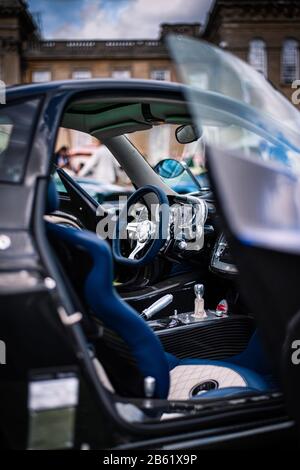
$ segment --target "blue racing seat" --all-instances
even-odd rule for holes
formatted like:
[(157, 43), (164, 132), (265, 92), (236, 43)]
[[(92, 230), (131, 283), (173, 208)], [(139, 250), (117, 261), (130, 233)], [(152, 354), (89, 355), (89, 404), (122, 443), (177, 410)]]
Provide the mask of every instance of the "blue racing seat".
[[(247, 352), (243, 355), (232, 358), (233, 362), (228, 359), (223, 361), (215, 361), (199, 359), (187, 359), (181, 360), (165, 352), (158, 338), (139, 314), (124, 301), (113, 287), (113, 278), (112, 257), (109, 245), (91, 232), (54, 224), (47, 222), (47, 230), (50, 238), (58, 240), (78, 250), (91, 260), (86, 274), (82, 288), (85, 303), (96, 318), (125, 345), (129, 354), (133, 359), (137, 373), (142, 380), (148, 376), (154, 377), (156, 382), (155, 397), (162, 398), (179, 399), (198, 398), (211, 395), (213, 397), (222, 396), (222, 388), (230, 396), (241, 390), (252, 392), (266, 391), (273, 387), (265, 371), (262, 375), (256, 370), (245, 367), (249, 359)], [(47, 213), (53, 212), (57, 209), (58, 199), (54, 183), (50, 183), (48, 193)], [(126, 371), (122, 370), (124, 389), (128, 389), (125, 385), (125, 381), (131, 380), (131, 375), (126, 376)], [(125, 394), (121, 382), (115, 387), (118, 394)], [(110, 354), (108, 354), (106, 372), (110, 376)], [(142, 396), (142, 386), (135, 396)], [(120, 347), (120, 341), (115, 348), (118, 354)], [(101, 353), (98, 358), (102, 362)], [(116, 343), (112, 342), (112, 349)], [(254, 345), (250, 342), (251, 349)]]

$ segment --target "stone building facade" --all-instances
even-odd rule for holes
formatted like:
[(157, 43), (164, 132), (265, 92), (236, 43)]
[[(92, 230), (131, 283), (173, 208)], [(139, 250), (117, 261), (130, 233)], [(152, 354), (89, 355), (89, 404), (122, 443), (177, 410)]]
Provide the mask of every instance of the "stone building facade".
[(39, 41), (40, 38), (37, 32), (37, 27), (24, 1), (20, 0), (0, 0), (0, 79), (9, 85), (16, 83), (20, 83), (24, 81), (27, 65), (24, 53), (26, 46), (29, 41)]
[(201, 37), (232, 52), (244, 60), (248, 61), (289, 97), (292, 93), (291, 82), (300, 78), (300, 55), (299, 51), (300, 37), (300, 0), (215, 0), (207, 18), (206, 24), (162, 24), (158, 39), (132, 40), (43, 40), (40, 36), (38, 29), (25, 0), (0, 0), (0, 79), (8, 84), (77, 78), (149, 78), (176, 81), (177, 77), (164, 44), (164, 36), (170, 32), (187, 35), (197, 38)]
[(230, 51), (244, 60), (249, 62), (260, 71), (278, 88), (290, 99), (292, 91), (291, 84), (294, 80), (300, 79), (300, 54), (299, 50), (300, 40), (300, 0), (216, 0), (210, 13), (202, 37)]
[(177, 77), (163, 41), (165, 35), (171, 30), (179, 33), (196, 37), (200, 36), (200, 23), (191, 24), (161, 25), (159, 39), (128, 40), (43, 40), (40, 35), (35, 21), (29, 11), (25, 0), (0, 0), (0, 79), (7, 84), (38, 82), (54, 80), (89, 78), (149, 78), (176, 81)]
[[(25, 0), (0, 0), (0, 79), (7, 84), (37, 82), (68, 79), (99, 78), (137, 78), (178, 81), (175, 70), (163, 41), (167, 33), (172, 33), (188, 35), (195, 38), (202, 38), (223, 48), (249, 62), (289, 98), (294, 90), (291, 87), (292, 82), (300, 78), (300, 54), (299, 50), (300, 38), (300, 0), (215, 0), (207, 17), (206, 23), (202, 27), (199, 23), (185, 24), (161, 24), (158, 39), (132, 40), (57, 40), (44, 40), (31, 13)], [(65, 129), (60, 132), (57, 145), (67, 144), (72, 148), (87, 144), (86, 136)], [(138, 142), (147, 156), (151, 156), (151, 140), (168, 142), (168, 136), (161, 138), (155, 134), (151, 137), (140, 133)]]

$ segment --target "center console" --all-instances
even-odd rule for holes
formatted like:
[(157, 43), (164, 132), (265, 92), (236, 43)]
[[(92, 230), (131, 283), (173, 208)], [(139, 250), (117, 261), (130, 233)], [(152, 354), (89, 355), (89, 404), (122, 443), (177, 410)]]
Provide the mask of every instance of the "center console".
[(214, 310), (206, 310), (206, 316), (201, 318), (195, 316), (193, 312), (189, 312), (177, 314), (176, 309), (174, 315), (159, 319), (155, 320), (151, 320), (147, 322), (150, 327), (156, 332), (169, 329), (184, 327), (190, 325), (194, 325), (201, 323), (205, 323), (215, 321), (219, 321), (223, 319), (228, 318), (228, 314), (221, 314)]
[(180, 359), (185, 358), (223, 359), (240, 353), (245, 349), (255, 328), (253, 319), (244, 315), (233, 314), (229, 311), (227, 301), (224, 299), (218, 304), (215, 310), (204, 309), (204, 284), (194, 284), (194, 291), (195, 295), (194, 302), (194, 310), (178, 313), (175, 309), (172, 315), (156, 319), (152, 319), (153, 315), (157, 314), (166, 304), (172, 302), (172, 295), (166, 295), (146, 309), (142, 313), (147, 323), (157, 335), (162, 343), (165, 351), (173, 354)]
[(209, 322), (220, 321), (228, 317), (228, 302), (224, 299), (218, 304), (215, 310), (211, 310), (205, 309), (204, 298), (204, 284), (194, 284), (194, 292), (195, 296), (194, 301), (194, 310), (178, 314), (178, 311), (175, 309), (172, 315), (163, 317), (156, 320), (152, 320), (152, 317), (162, 310), (169, 304), (173, 302), (173, 295), (169, 294), (162, 297), (150, 306), (142, 311), (141, 316), (146, 320), (148, 320), (148, 325), (155, 331), (167, 330), (169, 329), (185, 327), (192, 324), (200, 324)]
[[(208, 311), (205, 319), (198, 321), (193, 319), (193, 313), (189, 312), (178, 315), (179, 319), (174, 316), (160, 320), (147, 322), (154, 330), (162, 344), (165, 351), (173, 354), (180, 359), (189, 358), (220, 360), (228, 358), (238, 354), (245, 350), (252, 335), (255, 329), (255, 325), (254, 320), (250, 317), (242, 315), (231, 314), (221, 317), (217, 317), (212, 311)], [(165, 321), (169, 321), (169, 324), (163, 325)]]

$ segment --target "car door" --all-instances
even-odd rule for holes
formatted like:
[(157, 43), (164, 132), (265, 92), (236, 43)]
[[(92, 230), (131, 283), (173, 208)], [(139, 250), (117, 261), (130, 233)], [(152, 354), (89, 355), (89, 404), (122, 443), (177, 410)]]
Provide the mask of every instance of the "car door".
[(286, 395), (287, 407), (300, 426), (300, 408), (298, 401), (300, 390), (300, 176), (300, 113), (262, 77), (249, 66), (230, 54), (203, 42), (174, 37), (169, 40), (170, 49), (182, 78), (189, 86), (186, 90), (186, 97), (190, 104), (195, 123), (203, 128), (214, 127), (214, 132), (207, 132), (206, 160), (212, 185), (223, 221), (223, 228), (238, 266), (240, 290), (254, 315), (275, 373)]

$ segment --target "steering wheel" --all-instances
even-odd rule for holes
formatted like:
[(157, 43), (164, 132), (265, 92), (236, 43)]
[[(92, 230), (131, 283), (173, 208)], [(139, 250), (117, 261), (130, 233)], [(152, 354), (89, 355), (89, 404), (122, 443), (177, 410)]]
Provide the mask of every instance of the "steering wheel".
[[(144, 266), (153, 260), (167, 240), (169, 228), (169, 216), (170, 208), (168, 199), (163, 190), (156, 186), (148, 185), (137, 190), (130, 196), (122, 209), (116, 222), (112, 243), (112, 252), (116, 261), (124, 265), (137, 266)], [(131, 208), (147, 195), (150, 200), (154, 193), (156, 202), (151, 204), (151, 221), (149, 218), (149, 212), (144, 205), (142, 213), (135, 217), (135, 221), (129, 221)], [(124, 240), (130, 240), (131, 244), (136, 244), (127, 258), (122, 253), (122, 246)]]

